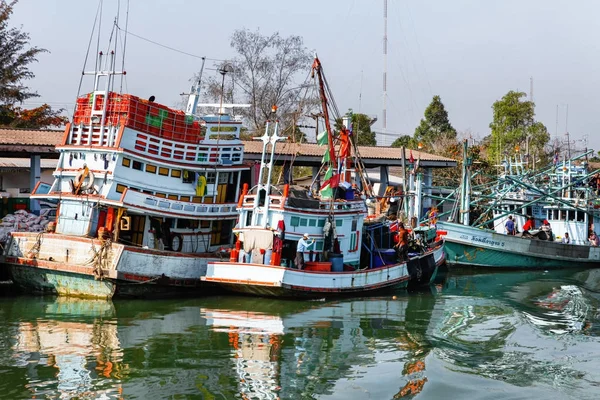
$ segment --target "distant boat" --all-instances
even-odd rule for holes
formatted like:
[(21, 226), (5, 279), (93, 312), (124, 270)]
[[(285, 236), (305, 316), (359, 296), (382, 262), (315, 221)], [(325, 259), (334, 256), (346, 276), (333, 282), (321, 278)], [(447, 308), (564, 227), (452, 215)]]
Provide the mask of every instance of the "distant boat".
[[(258, 186), (251, 190), (245, 190), (238, 204), (239, 222), (234, 231), (238, 238), (229, 261), (209, 262), (203, 281), (216, 283), (229, 290), (249, 294), (283, 297), (318, 297), (369, 293), (380, 290), (407, 286), (411, 281), (416, 284), (429, 284), (435, 276), (438, 267), (444, 260), (443, 241), (435, 236), (435, 230), (422, 233), (426, 235), (433, 233), (433, 237), (423, 238), (414, 246), (408, 260), (400, 260), (394, 248), (395, 231), (383, 215), (369, 215), (365, 200), (358, 195), (352, 184), (351, 166), (360, 173), (360, 157), (351, 154), (353, 146), (348, 127), (344, 127), (336, 139), (337, 148), (326, 116), (322, 142), (327, 142), (323, 166), (324, 182), (318, 190), (285, 187), (277, 189), (271, 185), (271, 168), (277, 142), (280, 138), (278, 121), (273, 114), (263, 136), (262, 168)], [(304, 253), (305, 268), (299, 269), (295, 261), (297, 243), (305, 234), (314, 247)], [(325, 116), (328, 102), (325, 92), (320, 61), (315, 57), (314, 70), (320, 80), (321, 98)], [(361, 180), (368, 192), (368, 181)]]
[[(472, 266), (528, 269), (533, 268), (565, 268), (600, 267), (600, 247), (590, 245), (589, 230), (594, 226), (600, 226), (600, 217), (594, 177), (599, 171), (588, 172), (585, 162), (576, 163), (577, 158), (557, 163), (539, 174), (515, 176), (508, 174), (500, 178), (502, 188), (496, 187), (489, 206), (494, 219), (474, 226), (469, 225), (470, 194), (464, 198), (461, 206), (463, 223), (459, 223), (439, 220), (437, 227), (444, 234), (447, 263), (454, 266)], [(538, 229), (511, 235), (502, 233), (509, 214), (516, 221), (517, 229), (522, 229), (526, 216), (531, 216), (538, 222), (548, 220), (551, 232)], [(463, 193), (469, 192), (468, 169), (463, 181)], [(562, 243), (568, 233), (568, 243)]]

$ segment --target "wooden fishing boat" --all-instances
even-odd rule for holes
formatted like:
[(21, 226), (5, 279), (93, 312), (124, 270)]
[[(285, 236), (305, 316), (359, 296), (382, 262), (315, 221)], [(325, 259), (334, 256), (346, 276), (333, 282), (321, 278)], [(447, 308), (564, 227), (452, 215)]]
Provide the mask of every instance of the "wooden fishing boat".
[[(600, 216), (595, 192), (597, 188), (590, 182), (599, 171), (588, 171), (585, 161), (577, 161), (586, 155), (577, 157), (558, 163), (536, 175), (521, 178), (513, 175), (503, 175), (499, 184), (510, 189), (495, 191), (495, 197), (489, 206), (494, 217), (486, 221), (480, 218), (470, 222), (469, 209), (470, 205), (468, 164), (463, 170), (463, 184), (460, 223), (440, 220), (438, 226), (445, 236), (445, 249), (448, 265), (529, 269), (534, 268), (571, 268), (600, 267), (600, 247), (590, 245), (589, 236), (595, 226), (600, 226)], [(517, 229), (521, 230), (526, 216), (532, 216), (538, 223), (545, 219), (549, 224), (551, 231), (537, 229), (512, 235), (503, 234), (505, 222), (509, 215), (516, 221)]]
[[(318, 78), (325, 119), (325, 129), (322, 142), (327, 143), (322, 170), (324, 183), (316, 190), (289, 187), (277, 188), (270, 184), (276, 143), (283, 138), (279, 135), (279, 123), (274, 113), (266, 126), (263, 140), (262, 165), (258, 185), (251, 190), (245, 189), (238, 205), (239, 223), (234, 231), (237, 236), (236, 248), (232, 250), (230, 260), (222, 262), (209, 262), (203, 281), (216, 283), (231, 291), (260, 295), (291, 297), (299, 296), (318, 297), (335, 295), (368, 293), (380, 290), (407, 286), (411, 281), (417, 284), (428, 284), (435, 276), (438, 267), (444, 260), (443, 241), (439, 238), (415, 243), (408, 260), (400, 260), (394, 248), (394, 233), (390, 222), (369, 216), (365, 200), (353, 189), (353, 175), (361, 172), (360, 157), (352, 156), (353, 140), (350, 129), (346, 125), (336, 136), (329, 125), (329, 112), (321, 63), (316, 57), (313, 68)], [(314, 243), (314, 247), (300, 256), (303, 261), (297, 260), (296, 247), (303, 236)], [(359, 182), (367, 193), (370, 186), (362, 177)], [(305, 265), (300, 269), (298, 263)]]

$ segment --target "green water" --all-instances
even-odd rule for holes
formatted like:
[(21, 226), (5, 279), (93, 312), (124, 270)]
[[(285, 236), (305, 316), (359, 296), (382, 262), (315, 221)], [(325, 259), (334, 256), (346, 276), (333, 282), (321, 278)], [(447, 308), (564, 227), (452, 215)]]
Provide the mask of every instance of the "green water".
[(98, 301), (48, 297), (0, 296), (0, 399), (116, 399), (383, 399), (406, 398), (433, 399), (600, 399), (600, 318), (598, 303), (600, 296), (600, 271), (511, 273), (450, 272), (428, 291), (415, 293), (401, 291), (391, 296), (330, 301), (289, 301), (225, 296), (184, 300), (152, 301)]

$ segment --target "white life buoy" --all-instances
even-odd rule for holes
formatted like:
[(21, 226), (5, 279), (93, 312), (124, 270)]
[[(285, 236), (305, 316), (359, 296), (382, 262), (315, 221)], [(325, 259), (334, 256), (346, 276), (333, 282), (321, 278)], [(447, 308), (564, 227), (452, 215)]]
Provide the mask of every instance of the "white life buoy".
[(85, 167), (79, 171), (76, 177), (74, 182), (77, 189), (78, 187), (78, 192), (85, 191), (89, 190), (93, 188), (94, 180), (94, 175), (92, 171), (86, 167)]

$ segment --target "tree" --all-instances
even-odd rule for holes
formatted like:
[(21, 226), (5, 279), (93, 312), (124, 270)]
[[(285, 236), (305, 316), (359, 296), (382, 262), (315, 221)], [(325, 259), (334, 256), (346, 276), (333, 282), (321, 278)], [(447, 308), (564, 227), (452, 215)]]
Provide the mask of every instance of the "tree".
[(58, 126), (66, 123), (66, 118), (60, 116), (61, 110), (52, 110), (50, 106), (46, 104), (40, 107), (30, 110), (24, 109), (16, 105), (28, 99), (39, 96), (36, 92), (32, 92), (23, 82), (29, 79), (33, 79), (34, 75), (29, 69), (29, 65), (37, 60), (39, 54), (48, 50), (29, 46), (30, 35), (17, 28), (10, 28), (8, 22), (17, 0), (10, 1), (0, 0), (0, 125), (13, 127), (32, 128), (44, 128), (50, 126)]
[(415, 129), (414, 138), (417, 143), (421, 143), (424, 148), (428, 149), (432, 149), (434, 143), (441, 139), (450, 139), (455, 140), (457, 135), (456, 131), (450, 123), (447, 113), (439, 95), (433, 97), (432, 101), (426, 109), (424, 115), (424, 119), (421, 119), (419, 126)]
[(417, 144), (412, 136), (408, 135), (404, 135), (399, 137), (391, 144), (391, 147), (395, 147), (399, 148), (400, 147), (413, 148), (417, 147)]
[(491, 162), (499, 164), (504, 155), (510, 155), (515, 152), (528, 151), (535, 158), (545, 156), (544, 148), (550, 139), (547, 129), (541, 122), (535, 121), (534, 102), (521, 100), (527, 95), (523, 92), (510, 91), (493, 105), (493, 120), (490, 124), (491, 136), (489, 141), (488, 158)]
[(353, 134), (356, 139), (356, 144), (359, 146), (376, 146), (377, 144), (375, 132), (371, 132), (371, 124), (376, 121), (367, 115), (358, 113), (359, 114), (352, 114), (352, 126)]
[[(220, 66), (230, 70), (231, 79), (227, 79), (224, 97), (225, 101), (233, 100), (234, 88), (236, 93), (236, 101), (251, 104), (250, 108), (240, 110), (250, 125), (251, 130), (259, 132), (270, 115), (272, 106), (278, 105), (278, 115), (285, 125), (293, 125), (300, 115), (298, 103), (298, 99), (302, 97), (302, 91), (306, 88), (295, 83), (295, 79), (301, 75), (307, 76), (311, 66), (311, 55), (303, 44), (303, 39), (299, 36), (281, 37), (277, 32), (268, 36), (262, 35), (258, 30), (254, 32), (246, 29), (234, 31), (230, 44), (237, 54), (233, 60)], [(214, 100), (219, 100), (221, 95), (222, 79), (218, 77), (207, 80), (206, 93)], [(241, 98), (237, 97), (241, 91)]]
[[(356, 141), (356, 145), (361, 146), (376, 146), (377, 144), (375, 132), (371, 132), (371, 126), (376, 120), (365, 114), (354, 114), (350, 108), (347, 115), (351, 113), (351, 121), (353, 136)], [(343, 128), (343, 118), (337, 118), (334, 123), (334, 127), (336, 134)]]

